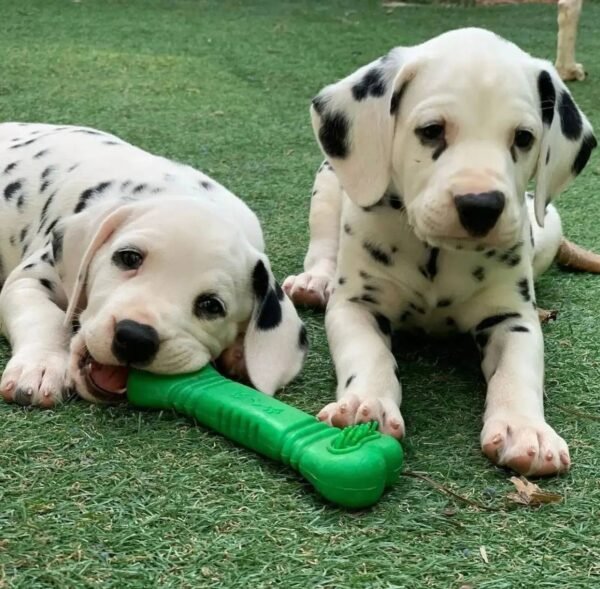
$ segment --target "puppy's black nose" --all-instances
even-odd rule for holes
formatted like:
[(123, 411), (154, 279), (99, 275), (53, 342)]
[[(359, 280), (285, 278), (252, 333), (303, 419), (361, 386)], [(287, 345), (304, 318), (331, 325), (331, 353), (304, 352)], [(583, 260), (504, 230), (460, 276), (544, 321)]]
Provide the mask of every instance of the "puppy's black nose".
[(471, 236), (478, 237), (485, 236), (493, 228), (504, 208), (505, 202), (505, 195), (499, 191), (493, 191), (475, 194), (472, 193), (455, 196), (454, 200), (458, 213), (461, 224)]
[(112, 351), (116, 358), (120, 361), (127, 364), (144, 364), (150, 362), (157, 352), (159, 347), (159, 337), (157, 332), (152, 326), (136, 322), (132, 320), (121, 320), (116, 325), (112, 345)]

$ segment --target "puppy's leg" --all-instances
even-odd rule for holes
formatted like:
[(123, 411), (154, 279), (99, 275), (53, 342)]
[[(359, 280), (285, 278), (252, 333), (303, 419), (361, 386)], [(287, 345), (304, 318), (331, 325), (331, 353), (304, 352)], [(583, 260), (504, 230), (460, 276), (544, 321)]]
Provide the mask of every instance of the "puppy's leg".
[[(542, 332), (536, 311), (531, 304), (521, 304), (508, 311), (497, 312), (489, 308), (473, 330), (476, 342), (482, 353), (482, 369), (488, 385), (481, 443), (482, 450), (492, 462), (508, 467), (524, 475), (549, 475), (568, 470), (570, 463), (569, 451), (566, 442), (545, 422), (543, 404), (544, 359)], [(505, 300), (511, 296), (506, 292)]]
[(49, 253), (45, 251), (29, 257), (9, 275), (0, 295), (0, 318), (2, 330), (11, 343), (12, 355), (2, 375), (0, 382), (0, 393), (5, 400), (23, 405), (35, 405), (50, 407), (63, 400), (69, 391), (68, 367), (69, 357), (68, 351), (69, 333), (64, 324), (65, 314), (59, 305), (64, 307), (66, 299)]
[(380, 423), (380, 431), (398, 438), (404, 436), (404, 423), (399, 407), (401, 400), (401, 386), (398, 380), (396, 361), (391, 352), (390, 322), (381, 315), (374, 315), (363, 305), (338, 298), (334, 295), (327, 311), (325, 321), (329, 343), (335, 365), (338, 385), (336, 397), (337, 401), (324, 407), (318, 415), (319, 419), (335, 426), (342, 427), (352, 424), (374, 420)]
[(283, 282), (283, 288), (295, 304), (325, 307), (330, 295), (335, 272), (338, 249), (342, 196), (342, 189), (335, 174), (327, 162), (324, 162), (316, 175), (311, 203), (309, 223), (310, 229), (310, 241), (304, 264), (304, 272), (296, 276), (290, 276)]
[(578, 25), (582, 7), (582, 0), (558, 0), (558, 31), (556, 68), (560, 76), (564, 81), (579, 80), (585, 79), (585, 72), (583, 66), (575, 61), (575, 53)]

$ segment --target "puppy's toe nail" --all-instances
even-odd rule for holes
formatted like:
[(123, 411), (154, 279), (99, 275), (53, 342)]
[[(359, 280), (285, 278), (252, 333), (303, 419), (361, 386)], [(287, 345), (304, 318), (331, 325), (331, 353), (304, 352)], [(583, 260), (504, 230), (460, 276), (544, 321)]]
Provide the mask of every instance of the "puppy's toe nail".
[(496, 434), (492, 440), (492, 444), (496, 445), (500, 444), (503, 438), (501, 434)]
[(564, 451), (561, 451), (560, 454), (560, 459), (562, 464), (566, 466), (570, 465), (570, 459), (568, 453)]
[(548, 461), (552, 461), (554, 457), (553, 452), (549, 450), (546, 454), (546, 460)]
[(366, 417), (370, 415), (370, 409), (368, 407), (364, 407), (361, 411), (362, 415)]
[(535, 456), (536, 452), (537, 452), (535, 448), (534, 447), (530, 447), (527, 452), (528, 455), (532, 457)]

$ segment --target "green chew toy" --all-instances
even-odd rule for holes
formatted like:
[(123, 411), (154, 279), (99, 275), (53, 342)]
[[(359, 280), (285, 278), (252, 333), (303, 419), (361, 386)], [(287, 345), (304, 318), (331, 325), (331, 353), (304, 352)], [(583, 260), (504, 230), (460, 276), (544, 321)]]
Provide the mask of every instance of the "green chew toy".
[(195, 419), (201, 424), (250, 449), (290, 466), (301, 473), (323, 497), (334, 503), (350, 508), (368, 507), (378, 501), (385, 489), (397, 480), (402, 466), (403, 456), (402, 448), (398, 441), (377, 431), (377, 423), (368, 423), (351, 426), (341, 430), (318, 421), (315, 417), (246, 386), (224, 378), (210, 365), (197, 372), (181, 375), (158, 375), (132, 370), (129, 377), (127, 395), (129, 402), (139, 408), (170, 409)]

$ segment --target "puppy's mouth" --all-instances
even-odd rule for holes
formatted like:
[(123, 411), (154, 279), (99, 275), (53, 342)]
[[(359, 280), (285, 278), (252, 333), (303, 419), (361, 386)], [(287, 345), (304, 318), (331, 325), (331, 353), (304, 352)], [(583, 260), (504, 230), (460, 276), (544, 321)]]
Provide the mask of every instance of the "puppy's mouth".
[(129, 368), (125, 366), (101, 364), (94, 359), (86, 348), (80, 362), (79, 367), (88, 389), (89, 393), (101, 401), (109, 403), (117, 403), (126, 401), (127, 381), (129, 373)]

